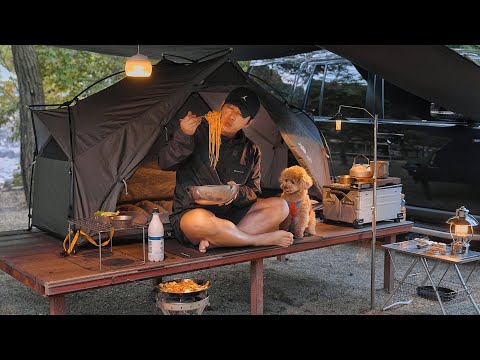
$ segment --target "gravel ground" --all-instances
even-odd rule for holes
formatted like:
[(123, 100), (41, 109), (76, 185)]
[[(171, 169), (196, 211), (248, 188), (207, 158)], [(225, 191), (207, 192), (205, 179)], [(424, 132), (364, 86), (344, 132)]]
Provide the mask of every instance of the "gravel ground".
[[(339, 245), (295, 254), (287, 255), (287, 261), (281, 263), (274, 258), (264, 260), (264, 313), (270, 315), (434, 315), (441, 314), (439, 303), (414, 296), (412, 291), (403, 293), (396, 300), (414, 299), (410, 305), (396, 307), (386, 311), (380, 310), (388, 295), (382, 288), (384, 255), (381, 246), (382, 242), (378, 240), (376, 249), (375, 310), (370, 310), (370, 262), (371, 245), (369, 241)], [(84, 314), (121, 315), (162, 315), (161, 311), (156, 308), (155, 293), (147, 287), (136, 284), (127, 284), (66, 295), (67, 314), (76, 315)], [(210, 291), (210, 308), (205, 311), (203, 315), (244, 315), (250, 312), (249, 263), (243, 263), (189, 273), (181, 275), (211, 280), (212, 285)], [(0, 271), (0, 315), (44, 315), (49, 313), (49, 302), (5, 273)], [(28, 212), (21, 189), (0, 193), (0, 231), (26, 228)], [(446, 308), (448, 314), (461, 315), (477, 314), (467, 298), (464, 302), (448, 302)], [(403, 274), (411, 263), (411, 258), (401, 255), (396, 255), (395, 262), (398, 274)], [(468, 282), (474, 290), (474, 294), (480, 301), (480, 281), (477, 268)], [(473, 266), (464, 264), (461, 268), (463, 274), (468, 274)], [(454, 273), (450, 269), (446, 278), (454, 279)], [(435, 274), (441, 275), (446, 267), (442, 266)], [(451, 283), (451, 287), (458, 289), (458, 284)], [(415, 271), (423, 271), (419, 266)]]

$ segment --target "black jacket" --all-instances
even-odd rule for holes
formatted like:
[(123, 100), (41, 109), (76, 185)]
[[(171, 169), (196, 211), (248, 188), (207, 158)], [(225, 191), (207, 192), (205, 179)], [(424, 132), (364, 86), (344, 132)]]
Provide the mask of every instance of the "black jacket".
[[(215, 170), (210, 165), (208, 146), (209, 134), (208, 123), (202, 122), (192, 136), (186, 135), (178, 128), (171, 139), (160, 149), (158, 157), (159, 167), (163, 170), (176, 171), (176, 183), (172, 214), (169, 220), (173, 223), (177, 221), (180, 214), (185, 210), (201, 207), (208, 209), (208, 206), (201, 206), (192, 201), (185, 191), (187, 186), (214, 185), (221, 185), (231, 181), (241, 184), (239, 193), (236, 199), (232, 202), (232, 206), (242, 207), (257, 201), (257, 195), (261, 193), (260, 182), (260, 149), (246, 137), (243, 131), (239, 131), (233, 139), (222, 136), (218, 162)], [(241, 163), (241, 159), (246, 146), (246, 153), (243, 166)]]

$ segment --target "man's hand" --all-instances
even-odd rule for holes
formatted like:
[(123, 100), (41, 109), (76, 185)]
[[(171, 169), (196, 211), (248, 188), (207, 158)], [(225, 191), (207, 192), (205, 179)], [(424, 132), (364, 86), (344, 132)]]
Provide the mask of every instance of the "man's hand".
[[(227, 205), (231, 204), (237, 197), (239, 192), (239, 186), (238, 188), (237, 186), (236, 191), (232, 199), (225, 203), (219, 206)], [(227, 184), (230, 185), (239, 185), (237, 184), (233, 181), (228, 181)]]
[(201, 118), (196, 116), (190, 110), (187, 115), (184, 118), (180, 119), (180, 126), (181, 130), (185, 135), (189, 135), (190, 136), (194, 134), (197, 128), (201, 122)]

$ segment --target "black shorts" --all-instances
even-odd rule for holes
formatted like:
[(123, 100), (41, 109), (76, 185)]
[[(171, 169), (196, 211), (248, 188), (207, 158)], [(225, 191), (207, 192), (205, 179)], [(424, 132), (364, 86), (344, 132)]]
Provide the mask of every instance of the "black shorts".
[[(201, 207), (211, 212), (216, 216), (220, 218), (228, 220), (232, 222), (236, 225), (240, 222), (250, 209), (255, 202), (251, 204), (240, 208), (234, 205), (218, 206)], [(180, 221), (184, 214), (193, 209), (188, 209), (175, 216), (175, 218), (170, 219), (173, 230), (176, 238), (181, 244), (185, 246), (196, 247), (197, 245), (192, 244), (190, 241), (180, 228)]]

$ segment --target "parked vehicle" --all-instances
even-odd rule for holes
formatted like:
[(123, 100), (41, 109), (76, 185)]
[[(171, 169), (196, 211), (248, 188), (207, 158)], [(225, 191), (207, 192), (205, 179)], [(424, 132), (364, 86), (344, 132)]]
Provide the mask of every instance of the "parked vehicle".
[[(327, 141), (332, 157), (332, 171), (335, 176), (348, 174), (356, 155), (363, 154), (373, 160), (373, 119), (363, 110), (342, 108), (342, 114), (349, 119), (342, 123), (341, 130), (336, 132), (334, 120), (330, 120), (337, 112), (340, 104), (365, 108), (372, 114), (378, 114), (377, 160), (389, 160), (390, 176), (401, 177), (407, 208), (407, 219), (441, 225), (462, 205), (468, 208), (473, 216), (480, 214), (480, 168), (478, 160), (480, 156), (480, 119), (469, 119), (397, 87), (386, 80), (329, 51), (321, 50), (310, 53), (282, 58), (251, 61), (248, 72), (262, 86), (280, 99), (310, 114)], [(464, 54), (480, 65), (480, 53), (469, 51)]]

